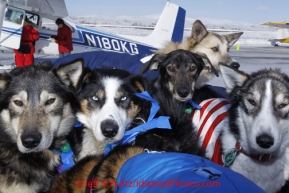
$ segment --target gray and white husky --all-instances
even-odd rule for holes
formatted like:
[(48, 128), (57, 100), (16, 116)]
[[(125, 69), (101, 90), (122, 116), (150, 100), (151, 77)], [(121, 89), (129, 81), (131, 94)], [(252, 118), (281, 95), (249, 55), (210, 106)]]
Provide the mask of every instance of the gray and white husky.
[(220, 70), (226, 86), (227, 91), (230, 96), (231, 107), (228, 114), (229, 119), (221, 137), (221, 143), (223, 155), (223, 161), (230, 166), (230, 168), (242, 174), (253, 181), (267, 192), (272, 193), (277, 192), (284, 184), (286, 179), (288, 179), (288, 165), (286, 157), (286, 149), (289, 144), (289, 77), (278, 70), (264, 69), (249, 75), (243, 72), (237, 71), (225, 65), (220, 65)]

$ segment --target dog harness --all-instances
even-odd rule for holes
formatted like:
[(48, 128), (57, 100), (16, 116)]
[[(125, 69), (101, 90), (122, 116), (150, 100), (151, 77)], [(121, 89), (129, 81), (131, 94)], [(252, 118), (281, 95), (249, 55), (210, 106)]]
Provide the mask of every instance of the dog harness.
[(206, 151), (206, 155), (209, 159), (215, 163), (226, 166), (227, 167), (233, 164), (236, 157), (241, 153), (251, 158), (261, 162), (266, 162), (275, 157), (274, 155), (270, 154), (263, 154), (259, 155), (251, 154), (246, 153), (241, 146), (239, 141), (236, 142), (235, 148), (228, 150), (223, 156), (221, 150), (221, 142), (220, 135), (224, 127), (228, 117), (228, 111), (231, 105), (230, 105), (229, 101), (225, 99), (218, 98), (216, 99), (212, 99), (206, 100), (200, 103), (203, 109), (199, 110), (194, 110), (191, 115), (192, 122), (198, 128), (197, 136), (200, 139), (202, 148)]
[(228, 100), (220, 98), (212, 99), (206, 100), (200, 103), (202, 107), (201, 111), (196, 109), (192, 112), (191, 117), (193, 124), (198, 128), (197, 137), (200, 139), (202, 148), (206, 151), (206, 156), (213, 162), (218, 164), (223, 165), (221, 150), (220, 135), (225, 125), (226, 120), (228, 115), (228, 110), (231, 106)]
[(61, 163), (58, 167), (57, 169), (59, 173), (61, 173), (66, 170), (70, 169), (74, 164), (73, 153), (69, 143), (67, 141), (63, 146), (58, 149), (52, 149), (51, 151), (55, 153), (60, 155), (61, 157)]
[(133, 142), (138, 134), (142, 132), (148, 131), (148, 130), (157, 128), (162, 129), (171, 129), (171, 127), (168, 116), (160, 116), (156, 118), (154, 118), (156, 114), (160, 107), (159, 106), (156, 100), (155, 100), (145, 91), (146, 92), (139, 93), (135, 93), (135, 95), (139, 97), (150, 101), (152, 105), (151, 104), (150, 114), (147, 122), (136, 127), (130, 130), (126, 131), (125, 132), (123, 137), (122, 140), (112, 144), (107, 144), (104, 153), (105, 157), (115, 146), (120, 145), (131, 143)]

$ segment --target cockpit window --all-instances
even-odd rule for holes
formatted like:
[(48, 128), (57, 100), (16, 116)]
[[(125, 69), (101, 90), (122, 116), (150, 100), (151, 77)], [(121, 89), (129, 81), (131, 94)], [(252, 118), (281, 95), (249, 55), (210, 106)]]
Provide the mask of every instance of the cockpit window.
[[(8, 8), (5, 13), (5, 21), (7, 21), (21, 25), (24, 19), (23, 20), (24, 12), (22, 11), (16, 10)], [(39, 22), (39, 16), (35, 14), (27, 12), (26, 11), (26, 16), (25, 16), (30, 23), (35, 24), (35, 26), (37, 26)]]
[(14, 22), (12, 23), (20, 24), (21, 26), (23, 19), (23, 14), (24, 14), (23, 12), (11, 9), (7, 9), (5, 13), (5, 21)]

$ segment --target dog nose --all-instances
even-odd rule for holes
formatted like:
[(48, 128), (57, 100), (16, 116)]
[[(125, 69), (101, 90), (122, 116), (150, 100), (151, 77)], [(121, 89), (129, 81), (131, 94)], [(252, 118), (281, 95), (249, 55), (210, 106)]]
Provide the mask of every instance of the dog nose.
[(266, 134), (261, 134), (263, 135), (258, 136), (256, 139), (257, 144), (262, 148), (267, 149), (271, 147), (274, 143), (274, 138)]
[(24, 147), (29, 148), (34, 148), (38, 146), (40, 142), (42, 137), (41, 133), (37, 132), (32, 134), (30, 133), (23, 133), (21, 136), (21, 140)]
[(237, 70), (239, 69), (240, 65), (239, 63), (235, 62), (234, 62), (230, 64), (231, 67)]
[(185, 88), (181, 88), (177, 90), (178, 95), (183, 98), (188, 96), (189, 94), (189, 90)]
[(113, 120), (106, 120), (102, 122), (101, 125), (101, 130), (104, 136), (110, 138), (114, 137), (114, 135), (115, 137), (117, 133), (119, 128), (117, 123)]

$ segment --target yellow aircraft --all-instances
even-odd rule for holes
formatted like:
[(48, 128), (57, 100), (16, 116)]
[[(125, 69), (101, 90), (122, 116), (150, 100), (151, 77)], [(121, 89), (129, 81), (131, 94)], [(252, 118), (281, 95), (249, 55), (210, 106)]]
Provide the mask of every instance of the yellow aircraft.
[(272, 39), (268, 40), (271, 41), (271, 45), (276, 46), (278, 46), (278, 42), (281, 43), (289, 43), (289, 36), (287, 28), (288, 30), (289, 28), (289, 23), (286, 23), (286, 21), (282, 22), (265, 22), (259, 25), (273, 26), (271, 27), (278, 27), (277, 36), (277, 38), (276, 39)]

